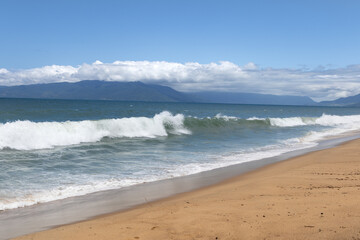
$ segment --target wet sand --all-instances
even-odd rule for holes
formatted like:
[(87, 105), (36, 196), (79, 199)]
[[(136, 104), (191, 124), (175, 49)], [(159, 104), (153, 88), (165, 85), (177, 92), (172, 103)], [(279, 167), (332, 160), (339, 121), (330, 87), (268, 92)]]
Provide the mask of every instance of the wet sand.
[(23, 236), (16, 239), (115, 239), (293, 239), (360, 239), (360, 140), (355, 140), (333, 148), (310, 153), (305, 155), (269, 165), (218, 184), (153, 202), (150, 202), (129, 210), (111, 214), (89, 220)]

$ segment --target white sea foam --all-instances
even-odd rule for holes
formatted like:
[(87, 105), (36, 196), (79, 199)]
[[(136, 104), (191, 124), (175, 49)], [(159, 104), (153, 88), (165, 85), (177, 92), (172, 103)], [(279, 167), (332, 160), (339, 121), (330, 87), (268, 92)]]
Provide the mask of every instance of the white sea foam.
[(173, 115), (166, 111), (156, 114), (153, 118), (141, 117), (136, 117), (116, 119), (111, 119), (91, 121), (90, 120), (80, 121), (52, 122), (40, 122), (22, 121), (8, 122), (0, 125), (0, 149), (7, 148), (22, 150), (43, 149), (58, 146), (65, 146), (75, 144), (100, 141), (103, 137), (118, 138), (124, 137), (131, 138), (140, 137), (147, 138), (151, 138), (163, 136), (170, 134), (191, 134), (191, 132), (183, 126), (184, 118), (182, 114)]
[[(181, 114), (173, 115), (166, 111), (156, 114), (153, 118), (141, 117), (137, 117), (114, 119), (57, 122), (43, 122), (21, 121), (9, 122), (0, 124), (0, 149), (7, 148), (21, 150), (28, 150), (52, 148), (56, 146), (64, 146), (83, 143), (97, 142), (105, 137), (114, 138), (137, 138), (152, 138), (166, 136), (170, 134), (191, 134), (191, 129), (187, 129), (184, 125), (185, 116)], [(264, 124), (269, 124), (276, 127), (292, 127), (312, 125), (316, 125), (337, 128), (332, 130), (336, 134), (348, 131), (358, 130), (360, 123), (360, 115), (343, 116), (329, 115), (324, 114), (320, 117), (300, 117), (278, 118), (260, 118), (254, 117), (246, 119), (248, 121), (264, 121)], [(226, 121), (233, 120), (242, 120), (236, 117), (217, 114), (214, 119), (222, 119)]]
[(272, 126), (283, 127), (289, 127), (300, 126), (307, 125), (307, 123), (302, 119), (304, 118), (298, 117), (292, 117), (290, 118), (269, 118), (270, 122), (270, 123)]
[[(291, 127), (311, 125), (331, 126), (333, 127), (343, 125), (359, 125), (360, 121), (360, 115), (350, 115), (344, 116), (323, 114), (322, 116), (318, 117), (294, 117), (276, 118), (272, 118), (250, 117), (245, 120), (252, 121), (268, 121), (272, 126), (281, 127)], [(233, 116), (229, 116), (218, 114), (214, 118), (227, 120), (231, 119), (234, 120), (238, 120), (242, 119)]]
[[(95, 192), (119, 188), (141, 183), (141, 180), (131, 179), (124, 179), (122, 180), (114, 179), (103, 181), (95, 181), (89, 184), (77, 185), (64, 186), (44, 191), (35, 191), (31, 193), (23, 194), (23, 193), (16, 197), (12, 197), (0, 198), (0, 211), (3, 210), (11, 209), (29, 206), (40, 203), (50, 202), (51, 201), (63, 199), (71, 197), (84, 195)], [(158, 180), (157, 178), (153, 180)]]
[(350, 127), (354, 127), (359, 126), (360, 122), (360, 115), (341, 116), (324, 114), (320, 117), (301, 117), (279, 118), (269, 118), (270, 123), (272, 126), (283, 127), (291, 127), (309, 125), (317, 125), (333, 127), (340, 126)]
[(303, 143), (312, 143), (317, 142), (326, 138), (336, 136), (347, 133), (360, 130), (360, 115), (339, 116), (335, 115), (328, 115), (324, 114), (320, 117), (316, 118), (305, 117), (283, 118), (271, 118), (269, 119), (272, 126), (283, 127), (288, 127), (305, 126), (316, 125), (326, 127), (330, 127), (323, 130), (317, 131), (310, 130), (305, 136), (299, 137), (298, 140)]
[(280, 155), (287, 152), (314, 146), (317, 144), (298, 144), (301, 142), (295, 138), (284, 141), (278, 144), (270, 145), (262, 147), (254, 148), (218, 156), (219, 155), (206, 156), (212, 160), (205, 163), (192, 163), (181, 165), (167, 169), (159, 169), (155, 174), (144, 171), (144, 173), (132, 178), (124, 179), (113, 178), (100, 181), (96, 180), (90, 181), (86, 184), (74, 184), (66, 186), (67, 185), (46, 190), (41, 190), (37, 191), (31, 190), (31, 193), (15, 193), (16, 197), (9, 197), (14, 194), (9, 193), (7, 198), (0, 198), (0, 210), (14, 209), (15, 208), (30, 206), (36, 204), (78, 196), (106, 190), (117, 189), (138, 184), (145, 182), (151, 182), (176, 177), (184, 176), (223, 167), (246, 162), (259, 160)]
[(313, 142), (303, 142), (298, 138), (292, 138), (278, 143), (261, 147), (252, 148), (219, 156), (217, 155), (211, 156), (215, 161), (203, 163), (195, 163), (187, 164), (172, 170), (173, 171), (168, 171), (174, 176), (183, 176), (202, 172), (207, 171), (218, 168), (230, 166), (236, 164), (260, 160), (262, 159), (279, 156), (280, 155), (292, 151), (314, 147), (319, 143)]
[[(222, 155), (204, 156), (212, 159), (208, 161), (184, 164), (165, 169), (158, 168), (156, 174), (146, 171), (133, 179), (104, 179), (100, 181), (91, 181), (87, 183), (58, 187), (26, 193), (15, 194), (12, 199), (10, 192), (5, 199), (0, 196), (0, 210), (16, 208), (70, 197), (83, 195), (99, 191), (119, 188), (136, 184), (192, 174), (213, 169), (240, 163), (259, 160), (270, 157), (278, 156), (287, 152), (316, 146), (318, 141), (327, 137), (332, 136), (359, 129), (360, 123), (360, 115), (345, 116), (325, 115), (319, 117), (263, 118), (254, 117), (245, 120), (252, 121), (261, 121), (272, 126), (283, 128), (301, 126), (323, 126), (328, 128), (316, 131), (309, 129), (306, 135), (288, 139), (261, 147), (247, 149)], [(142, 137), (151, 138), (173, 134), (192, 134), (184, 125), (184, 116), (180, 114), (174, 115), (168, 112), (163, 112), (151, 118), (141, 117), (102, 120), (94, 121), (42, 122), (19, 121), (0, 124), (0, 148), (10, 148), (22, 150), (48, 148), (65, 145), (99, 141), (105, 137)], [(218, 114), (215, 118), (220, 118), (226, 121), (241, 119)]]
[(222, 119), (226, 121), (233, 120), (238, 120), (239, 118), (232, 116), (222, 115), (224, 114), (219, 113), (214, 117), (217, 119)]
[(259, 120), (263, 120), (263, 121), (267, 119), (265, 118), (252, 117), (250, 118), (246, 119), (250, 121)]
[[(348, 131), (349, 129), (352, 130), (358, 129), (360, 125), (360, 115), (350, 115), (346, 116), (330, 115), (324, 114), (319, 117), (296, 117), (274, 118), (269, 118), (253, 117), (245, 119), (251, 121), (263, 121), (266, 123), (276, 127), (288, 127), (307, 126), (316, 125), (320, 126), (333, 127), (337, 127), (345, 129)], [(214, 117), (217, 119), (222, 119), (226, 121), (233, 120), (240, 120), (242, 119), (233, 116), (229, 116), (221, 114), (218, 114)]]

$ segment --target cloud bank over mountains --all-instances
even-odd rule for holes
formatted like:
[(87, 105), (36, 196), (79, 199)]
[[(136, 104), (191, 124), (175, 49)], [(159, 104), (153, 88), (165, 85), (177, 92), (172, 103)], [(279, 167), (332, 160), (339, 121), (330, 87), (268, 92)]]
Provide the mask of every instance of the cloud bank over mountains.
[(0, 86), (10, 86), (28, 84), (63, 82), (75, 82), (83, 80), (128, 81), (139, 81), (165, 85), (184, 92), (203, 91), (220, 91), (260, 93), (284, 95), (299, 95), (311, 97), (315, 100), (328, 100), (360, 94), (360, 65), (352, 65), (342, 68), (290, 69), (260, 68), (251, 62), (242, 66), (226, 61), (204, 64), (194, 62), (186, 63), (180, 63), (160, 61), (116, 61), (112, 63), (104, 63), (97, 61), (91, 64), (83, 64), (75, 67), (55, 65), (29, 69), (11, 71), (0, 67)]

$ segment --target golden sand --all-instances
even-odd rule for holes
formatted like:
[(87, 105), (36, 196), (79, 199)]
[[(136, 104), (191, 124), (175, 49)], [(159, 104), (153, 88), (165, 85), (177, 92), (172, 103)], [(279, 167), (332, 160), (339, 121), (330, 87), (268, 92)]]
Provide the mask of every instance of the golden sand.
[(163, 239), (264, 239), (360, 239), (360, 140), (356, 140), (337, 147), (308, 154), (278, 163), (273, 164), (213, 186), (142, 205), (133, 209), (100, 217), (90, 220), (20, 237), (15, 239), (28, 239), (45, 240), (60, 239), (64, 240), (115, 239), (123, 240), (134, 239), (156, 240)]

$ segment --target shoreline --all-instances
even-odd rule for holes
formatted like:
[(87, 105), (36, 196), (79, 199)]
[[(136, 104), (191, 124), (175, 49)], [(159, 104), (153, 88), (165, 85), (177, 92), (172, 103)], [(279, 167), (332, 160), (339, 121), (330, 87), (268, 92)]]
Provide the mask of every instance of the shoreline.
[[(125, 189), (105, 191), (78, 197), (40, 204), (20, 209), (16, 209), (4, 212), (11, 213), (5, 220), (13, 219), (5, 222), (4, 226), (9, 235), (0, 234), (5, 239), (15, 237), (11, 236), (11, 231), (17, 231), (17, 236), (29, 233), (29, 229), (24, 228), (25, 225), (31, 223), (28, 227), (34, 232), (38, 232), (49, 229), (52, 231), (63, 225), (71, 226), (89, 221), (93, 221), (115, 215), (129, 212), (144, 208), (148, 205), (157, 204), (175, 199), (180, 198), (184, 195), (191, 194), (220, 186), (239, 178), (253, 174), (264, 169), (271, 168), (300, 157), (304, 157), (315, 153), (322, 149), (331, 148), (346, 141), (350, 141), (359, 137), (355, 135), (334, 139), (330, 139), (323, 142), (314, 148), (299, 150), (281, 155), (277, 157), (239, 164), (232, 166), (183, 177), (142, 184)], [(126, 201), (122, 203), (122, 207), (116, 206), (120, 202), (108, 201), (121, 196), (125, 198)], [(19, 229), (11, 229), (15, 222), (16, 226), (23, 226), (21, 230), (26, 233), (19, 233)], [(68, 220), (69, 221), (56, 224), (56, 218)], [(144, 199), (135, 203), (129, 200), (140, 197)], [(151, 196), (148, 198), (144, 195), (144, 191)], [(103, 209), (96, 209), (100, 205), (104, 207)], [(163, 188), (167, 188), (165, 195)], [(77, 210), (79, 204), (83, 205)], [(5, 214), (0, 213), (0, 217)], [(105, 197), (105, 200), (99, 201)], [(90, 200), (96, 200), (95, 203)], [(78, 219), (74, 218), (75, 214)], [(35, 220), (38, 218), (43, 220)], [(92, 212), (95, 208), (96, 211)], [(172, 191), (169, 191), (171, 187)]]

